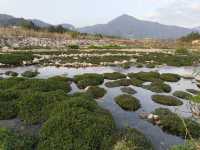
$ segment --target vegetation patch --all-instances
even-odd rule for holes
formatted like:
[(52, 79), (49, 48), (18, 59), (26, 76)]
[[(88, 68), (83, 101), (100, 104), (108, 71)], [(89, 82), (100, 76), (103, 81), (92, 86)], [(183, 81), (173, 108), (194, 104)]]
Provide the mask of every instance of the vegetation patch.
[(160, 80), (156, 80), (158, 81), (155, 81), (148, 85), (143, 85), (142, 87), (149, 90), (153, 92), (160, 93), (168, 93), (172, 90), (171, 89), (170, 85), (167, 84)]
[(14, 77), (18, 76), (18, 73), (13, 71), (7, 71), (6, 70), (5, 75)]
[(122, 86), (121, 91), (128, 94), (133, 94), (137, 93), (133, 88), (129, 87), (123, 87)]
[(134, 111), (138, 110), (141, 106), (141, 105), (138, 99), (132, 96), (127, 94), (122, 94), (124, 95), (120, 95), (115, 98), (116, 103), (123, 109), (126, 110), (130, 111)]
[(3, 150), (33, 150), (35, 148), (37, 141), (34, 137), (29, 136), (25, 135), (23, 135), (13, 132), (10, 130), (4, 128), (0, 128), (0, 149)]
[(198, 150), (200, 145), (200, 141), (196, 140), (190, 140), (186, 141), (184, 144), (176, 145), (173, 146), (169, 149), (172, 150)]
[(123, 74), (118, 72), (115, 72), (111, 73), (104, 73), (103, 75), (105, 80), (106, 79), (111, 80), (115, 80), (119, 79), (126, 78), (126, 75)]
[(105, 93), (106, 95), (106, 90), (103, 88), (96, 86), (92, 86), (88, 88), (86, 92), (94, 98), (96, 99), (104, 97)]
[(121, 130), (117, 135), (118, 139), (117, 137), (116, 142), (113, 147), (113, 150), (145, 150), (149, 149), (147, 150), (152, 150), (154, 149), (151, 143), (142, 133), (135, 129), (128, 128), (128, 129)]
[(179, 106), (183, 104), (181, 100), (177, 99), (176, 97), (164, 95), (153, 95), (152, 98), (153, 101), (160, 104), (170, 106)]
[(119, 80), (107, 82), (105, 84), (106, 87), (111, 88), (123, 86), (127, 86), (131, 85), (131, 80), (129, 79), (121, 79)]
[[(158, 115), (160, 119), (160, 127), (165, 131), (174, 135), (180, 136), (186, 138), (184, 137), (190, 138), (188, 134), (186, 132), (186, 128), (187, 126), (187, 129), (189, 133), (192, 137), (193, 138), (199, 138), (200, 136), (200, 124), (199, 124), (191, 119), (184, 118), (180, 118), (177, 114), (172, 112), (168, 109), (163, 108), (159, 108), (154, 111), (154, 114)], [(186, 126), (185, 128), (185, 124)]]
[(141, 86), (146, 82), (139, 79), (135, 78), (131, 78), (131, 84), (134, 86), (142, 87)]
[(41, 130), (39, 135), (40, 139), (38, 146), (38, 150), (61, 149), (66, 149), (66, 147), (70, 149), (81, 150), (86, 150), (91, 149), (95, 150), (104, 149), (106, 150), (110, 148), (112, 139), (112, 135), (115, 131), (115, 126), (113, 121), (111, 115), (100, 108), (95, 101), (85, 95), (78, 94), (80, 95), (73, 96), (68, 101), (64, 101), (56, 106), (52, 113), (52, 116), (44, 124)]
[(148, 81), (152, 82), (159, 79), (160, 75), (158, 72), (139, 72), (137, 73), (130, 73), (127, 75), (131, 78), (135, 78), (143, 81)]
[(74, 78), (75, 82), (76, 82), (78, 87), (82, 89), (83, 89), (89, 86), (95, 86), (100, 85), (104, 82), (104, 78), (103, 75), (91, 73), (86, 73), (88, 74), (76, 75)]
[(186, 91), (195, 95), (199, 95), (200, 93), (200, 91), (193, 89), (186, 89)]
[(40, 73), (37, 71), (26, 71), (21, 74), (23, 77), (31, 78), (35, 77)]
[(165, 81), (170, 82), (176, 82), (180, 80), (181, 78), (179, 75), (171, 73), (164, 73), (160, 75), (160, 78)]
[(182, 91), (176, 91), (172, 94), (175, 96), (182, 99), (189, 100), (192, 98), (192, 95), (186, 92)]

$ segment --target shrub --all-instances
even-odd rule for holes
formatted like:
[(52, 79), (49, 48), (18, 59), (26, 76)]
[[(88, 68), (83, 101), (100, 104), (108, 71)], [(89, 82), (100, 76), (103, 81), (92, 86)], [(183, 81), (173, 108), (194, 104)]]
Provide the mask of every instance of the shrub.
[(17, 112), (18, 112), (16, 105), (16, 102), (19, 96), (18, 92), (13, 90), (3, 90), (5, 91), (0, 91), (0, 119), (2, 120), (9, 119), (13, 118), (17, 116)]
[(96, 86), (102, 84), (104, 81), (103, 75), (91, 73), (86, 73), (88, 74), (76, 75), (74, 78), (74, 79), (77, 84), (79, 88), (83, 89), (87, 87), (88, 86)]
[[(158, 115), (160, 119), (160, 125), (164, 131), (166, 131), (174, 135), (178, 135), (178, 136), (190, 138), (187, 134), (186, 136), (186, 128), (187, 127), (188, 132), (189, 132), (193, 139), (194, 138), (199, 138), (200, 136), (200, 124), (199, 124), (191, 119), (180, 118), (177, 114), (172, 112), (168, 109), (163, 108), (159, 108), (154, 111), (154, 114)], [(185, 124), (182, 122), (186, 122), (185, 123)], [(187, 126), (185, 127), (185, 125)]]
[(193, 89), (186, 89), (186, 91), (191, 93), (195, 95), (199, 95), (200, 93), (200, 91)]
[(148, 150), (146, 149), (150, 150), (153, 150), (153, 147), (149, 140), (147, 140), (145, 136), (142, 133), (135, 129), (131, 129), (130, 128), (123, 130), (119, 131), (119, 133), (117, 135), (118, 138), (117, 138), (116, 142), (113, 147), (113, 150)]
[(122, 79), (118, 80), (104, 83), (106, 84), (104, 85), (109, 88), (117, 87), (122, 86), (127, 86), (131, 85), (131, 80), (129, 79)]
[(164, 93), (162, 92), (168, 93), (172, 90), (171, 89), (170, 85), (166, 84), (162, 81), (159, 80), (157, 81), (152, 82), (150, 85), (143, 85), (143, 88), (147, 89), (153, 92), (160, 93)]
[(136, 98), (130, 95), (124, 94), (122, 95), (120, 95), (115, 98), (116, 103), (123, 109), (126, 110), (130, 111), (134, 111), (138, 110), (141, 106), (139, 100)]
[(105, 80), (106, 79), (111, 80), (115, 80), (119, 79), (126, 78), (126, 75), (123, 74), (118, 72), (115, 72), (111, 73), (104, 73), (103, 75)]
[(180, 80), (180, 76), (176, 74), (168, 73), (165, 73), (161, 74), (160, 78), (165, 81), (170, 82), (176, 82)]
[(139, 72), (137, 73), (130, 73), (127, 75), (131, 78), (136, 78), (143, 81), (151, 81), (151, 82), (159, 79), (160, 75), (158, 72)]
[[(52, 113), (53, 114), (43, 126), (41, 130), (39, 135), (40, 137), (40, 141), (38, 145), (38, 150), (47, 150), (51, 149), (60, 150), (60, 149), (65, 150), (71, 149), (80, 150), (86, 150), (90, 149), (94, 150), (105, 149), (109, 149), (105, 147), (110, 147), (111, 136), (115, 130), (114, 123), (111, 116), (107, 112), (103, 111), (97, 106), (96, 102), (85, 99), (85, 97), (74, 97), (68, 101), (63, 101), (62, 103), (58, 104)], [(88, 103), (88, 105), (84, 104)]]
[(121, 91), (128, 94), (133, 94), (137, 93), (133, 88), (129, 87), (123, 87), (122, 86)]
[(4, 128), (0, 128), (0, 149), (3, 150), (33, 150), (35, 146), (37, 141), (36, 140), (36, 139), (30, 136), (22, 135), (15, 133), (9, 130)]
[(40, 73), (37, 71), (26, 71), (21, 74), (23, 77), (31, 78), (35, 77)]
[(4, 73), (6, 74), (5, 75), (9, 76), (13, 76), (14, 77), (18, 76), (18, 73), (13, 71), (8, 71)]
[(172, 94), (175, 96), (182, 99), (190, 100), (192, 97), (192, 95), (186, 92), (182, 91), (176, 91)]
[(169, 106), (178, 106), (183, 104), (181, 100), (177, 99), (176, 97), (164, 95), (153, 95), (152, 98), (153, 101), (157, 103)]
[(94, 98), (96, 99), (104, 97), (105, 93), (106, 95), (106, 90), (103, 88), (95, 86), (92, 86), (88, 88), (86, 92)]

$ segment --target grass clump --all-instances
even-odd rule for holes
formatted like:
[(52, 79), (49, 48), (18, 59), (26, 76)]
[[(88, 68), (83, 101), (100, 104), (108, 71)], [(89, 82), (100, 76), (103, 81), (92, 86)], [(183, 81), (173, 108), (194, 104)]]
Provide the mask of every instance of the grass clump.
[(152, 98), (153, 101), (160, 104), (170, 106), (179, 106), (183, 104), (181, 100), (177, 99), (176, 97), (164, 95), (153, 95)]
[(34, 149), (37, 142), (36, 139), (30, 136), (25, 135), (21, 135), (17, 133), (11, 131), (11, 130), (3, 128), (0, 128), (0, 149), (3, 150), (32, 150)]
[(151, 82), (159, 79), (160, 75), (158, 72), (139, 72), (137, 73), (130, 73), (127, 75), (131, 78), (135, 78), (143, 81), (150, 81)]
[[(160, 119), (160, 127), (165, 131), (174, 135), (180, 136), (186, 138), (184, 137), (190, 138), (188, 134), (186, 134), (186, 128), (187, 126), (187, 129), (192, 138), (194, 138), (196, 139), (200, 137), (200, 124), (199, 124), (191, 119), (185, 118), (180, 118), (177, 114), (172, 112), (168, 109), (163, 108), (159, 108), (154, 111), (154, 114), (158, 115)], [(186, 124), (186, 127), (185, 126)]]
[(89, 86), (95, 86), (100, 85), (104, 82), (104, 78), (103, 75), (92, 73), (86, 73), (88, 74), (76, 75), (74, 78), (75, 82), (76, 82), (78, 87), (82, 89), (83, 89)]
[(127, 94), (122, 94), (124, 95), (120, 95), (115, 98), (116, 103), (123, 109), (126, 110), (130, 111), (134, 111), (138, 110), (141, 106), (141, 105), (138, 99), (132, 96)]
[(176, 91), (172, 94), (175, 96), (182, 99), (189, 100), (192, 98), (192, 95), (186, 92), (182, 91)]
[(72, 97), (68, 101), (64, 101), (58, 104), (52, 112), (52, 115), (43, 126), (39, 134), (40, 140), (38, 146), (38, 150), (61, 149), (87, 150), (90, 149), (95, 150), (104, 149), (106, 150), (110, 148), (112, 134), (114, 133), (115, 129), (114, 121), (112, 119), (111, 115), (100, 108), (94, 100), (89, 97), (80, 94)]
[(198, 150), (200, 145), (200, 141), (189, 140), (187, 141), (183, 144), (177, 145), (172, 146), (170, 149), (171, 150)]
[(113, 147), (113, 150), (148, 150), (146, 149), (150, 150), (153, 150), (153, 147), (149, 140), (147, 140), (145, 136), (142, 133), (135, 129), (127, 128), (128, 129), (121, 130), (117, 135), (118, 138), (117, 138), (116, 142)]
[(137, 93), (133, 88), (129, 87), (123, 87), (122, 86), (121, 91), (128, 94), (133, 94)]
[(14, 77), (18, 76), (18, 73), (13, 71), (7, 71), (6, 70), (5, 75)]
[(160, 75), (160, 78), (165, 81), (170, 82), (176, 82), (180, 80), (180, 76), (176, 74), (170, 73), (164, 73)]
[(172, 90), (171, 89), (170, 85), (167, 84), (160, 80), (158, 80), (153, 82), (149, 85), (143, 85), (143, 88), (147, 89), (153, 92), (160, 93), (168, 93)]
[(199, 95), (200, 93), (200, 91), (193, 89), (186, 89), (186, 91), (195, 95)]
[(106, 82), (105, 85), (106, 87), (111, 88), (123, 86), (127, 86), (131, 85), (131, 80), (129, 79), (122, 79), (118, 80), (109, 82)]
[(123, 74), (118, 72), (115, 72), (111, 73), (104, 73), (103, 75), (105, 80), (106, 79), (111, 80), (115, 80), (119, 79), (126, 78), (126, 75)]
[(139, 79), (135, 78), (131, 78), (131, 84), (134, 86), (142, 87), (141, 86), (146, 82)]
[(88, 88), (86, 92), (94, 98), (96, 99), (104, 97), (105, 93), (106, 95), (106, 90), (103, 88), (96, 86), (92, 86)]
[(26, 71), (21, 74), (23, 77), (30, 78), (36, 77), (39, 73), (38, 71)]

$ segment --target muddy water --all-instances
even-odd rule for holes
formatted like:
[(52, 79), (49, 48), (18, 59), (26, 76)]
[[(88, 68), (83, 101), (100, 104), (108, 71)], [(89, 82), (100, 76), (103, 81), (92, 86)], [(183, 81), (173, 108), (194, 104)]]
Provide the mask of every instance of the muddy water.
[[(149, 138), (157, 150), (166, 150), (173, 145), (176, 144), (184, 143), (184, 140), (182, 138), (168, 134), (162, 131), (159, 127), (155, 126), (148, 122), (144, 120), (140, 119), (139, 114), (142, 112), (150, 112), (157, 108), (161, 107), (168, 108), (173, 111), (174, 111), (182, 116), (186, 117), (190, 117), (192, 115), (189, 113), (188, 102), (184, 100), (181, 100), (185, 103), (179, 107), (171, 107), (160, 105), (155, 103), (151, 100), (151, 96), (156, 93), (152, 92), (139, 87), (129, 86), (133, 88), (138, 92), (134, 96), (138, 98), (142, 106), (138, 111), (134, 112), (130, 112), (122, 110), (119, 106), (115, 103), (114, 98), (120, 94), (122, 94), (120, 87), (114, 88), (106, 88), (103, 84), (101, 86), (107, 89), (107, 93), (103, 99), (97, 100), (98, 104), (102, 107), (109, 110), (111, 112), (116, 123), (119, 128), (127, 127), (131, 127), (136, 128), (145, 134), (147, 138)], [(65, 75), (69, 77), (73, 77), (74, 75), (86, 73), (95, 73), (116, 72), (127, 73), (131, 72), (148, 71), (157, 71), (161, 73), (176, 73), (181, 75), (185, 75), (192, 74), (196, 69), (192, 67), (179, 67), (181, 68), (173, 67), (164, 67), (151, 69), (147, 68), (137, 68), (133, 67), (128, 69), (123, 69), (119, 67), (103, 67), (81, 68), (77, 69), (73, 68), (65, 68), (47, 67), (31, 66), (29, 67), (5, 68), (0, 70), (0, 73), (4, 73), (6, 71), (11, 70), (16, 72), (21, 73), (27, 70), (32, 70), (37, 69), (40, 73), (39, 78), (46, 78), (58, 75)], [(171, 95), (175, 90), (198, 89), (195, 83), (195, 80), (191, 79), (182, 79), (178, 82), (174, 83), (170, 83), (172, 90)], [(71, 94), (79, 90), (73, 82), (72, 84), (72, 89)], [(1, 121), (0, 124), (1, 126)]]

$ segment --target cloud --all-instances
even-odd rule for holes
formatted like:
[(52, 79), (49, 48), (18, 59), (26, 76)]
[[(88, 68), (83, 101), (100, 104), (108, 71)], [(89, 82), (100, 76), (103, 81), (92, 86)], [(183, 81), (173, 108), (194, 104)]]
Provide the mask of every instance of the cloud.
[(188, 27), (193, 27), (200, 26), (200, 1), (198, 0), (176, 0), (172, 1), (163, 7), (160, 8), (155, 11), (147, 16), (148, 18), (162, 23), (172, 25), (176, 25)]

